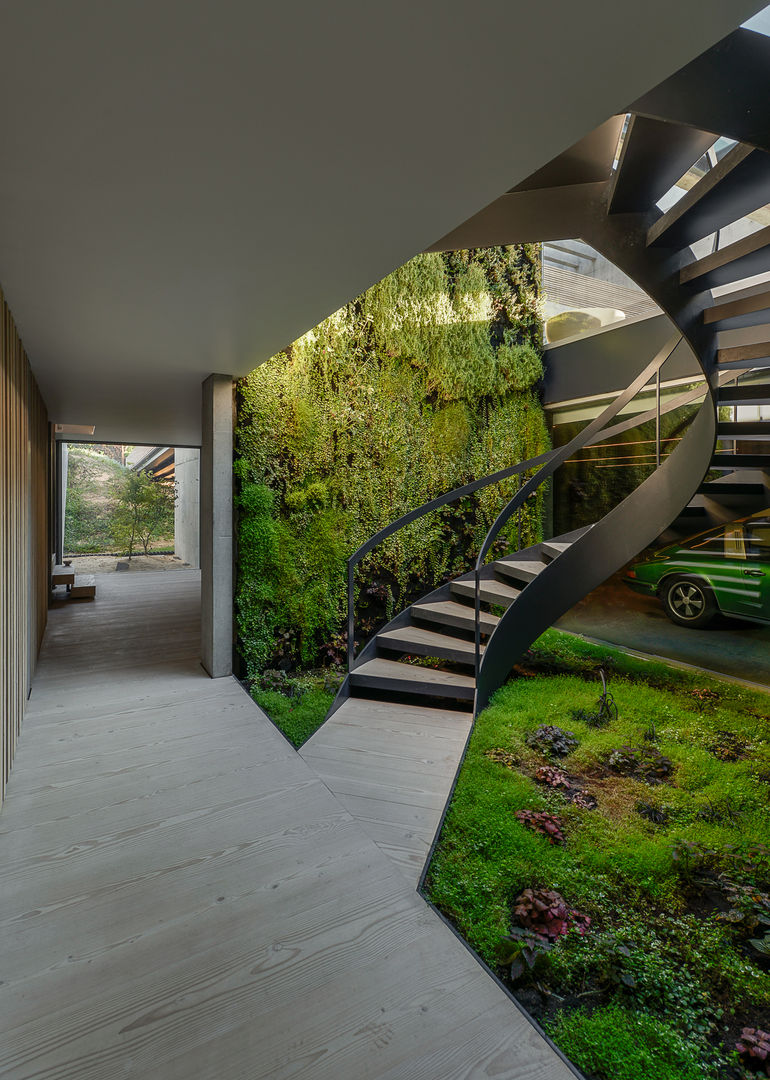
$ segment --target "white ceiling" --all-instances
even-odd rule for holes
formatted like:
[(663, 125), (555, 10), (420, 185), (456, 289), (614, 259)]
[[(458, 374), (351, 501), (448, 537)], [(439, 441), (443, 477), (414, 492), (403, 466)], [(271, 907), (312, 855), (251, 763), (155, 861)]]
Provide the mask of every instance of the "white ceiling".
[(763, 6), (755, 0), (582, 0), (490, 0), (284, 1), (228, 0), (0, 0), (0, 278), (54, 421), (96, 425), (96, 440), (193, 444), (199, 441), (200, 381), (212, 371), (243, 375), (350, 298), (426, 247), (717, 40)]

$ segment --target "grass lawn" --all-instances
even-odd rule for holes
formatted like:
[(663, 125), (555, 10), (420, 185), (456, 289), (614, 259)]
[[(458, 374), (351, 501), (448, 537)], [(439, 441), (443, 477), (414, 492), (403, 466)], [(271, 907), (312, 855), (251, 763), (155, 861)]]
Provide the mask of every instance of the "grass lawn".
[[(749, 1044), (741, 1060), (735, 1048), (744, 1027), (770, 1031), (770, 850), (770, 695), (589, 644), (554, 630), (541, 637), (521, 670), (478, 719), (426, 883), (428, 895), (586, 1075), (604, 1080), (719, 1080), (753, 1075), (745, 1067), (761, 1065), (761, 1047), (752, 1058)], [(607, 672), (619, 714), (605, 723), (596, 722), (599, 665)], [(537, 732), (544, 724), (571, 733)]]
[(336, 695), (344, 674), (338, 669), (325, 668), (291, 675), (275, 670), (264, 671), (260, 684), (252, 684), (250, 691), (252, 697), (295, 748), (299, 748), (323, 723)]

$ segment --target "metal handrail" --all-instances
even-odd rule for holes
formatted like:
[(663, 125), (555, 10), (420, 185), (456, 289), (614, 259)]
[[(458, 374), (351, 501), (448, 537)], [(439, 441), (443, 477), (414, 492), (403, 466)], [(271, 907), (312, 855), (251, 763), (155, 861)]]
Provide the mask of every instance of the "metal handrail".
[[(677, 333), (665, 343), (653, 359), (641, 373), (597, 418), (592, 421), (576, 436), (562, 447), (551, 453), (539, 472), (522, 486), (498, 515), (487, 533), (476, 560), (474, 571), (475, 597), (474, 611), (475, 633), (475, 673), (478, 680), (481, 661), (480, 596), (481, 572), (486, 556), (499, 533), (512, 516), (557, 468), (577, 451), (588, 445), (605, 427), (649, 382), (666, 362), (682, 340), (683, 335)], [(638, 418), (633, 418), (635, 424), (639, 423)]]
[(556, 451), (550, 450), (536, 457), (478, 479), (435, 498), (395, 520), (372, 536), (351, 555), (347, 562), (348, 635), (347, 645), (348, 671), (352, 670), (355, 657), (354, 632), (354, 583), (355, 569), (362, 558), (389, 536), (434, 510), (485, 487), (547, 462)]
[[(490, 485), (548, 463), (564, 450), (571, 450), (576, 442), (583, 443), (583, 437), (601, 436), (607, 438), (631, 429), (656, 416), (657, 408), (619, 423), (605, 430), (602, 425), (618, 413), (638, 390), (634, 390), (627, 400), (617, 399), (571, 443), (560, 450), (551, 450), (446, 492), (398, 518), (370, 537), (347, 559), (347, 595), (348, 617), (347, 650), (348, 670), (352, 671), (355, 658), (354, 584), (356, 567), (367, 554), (391, 535), (432, 511)], [(645, 371), (631, 386), (643, 388), (649, 378), (639, 386), (640, 379), (649, 371), (657, 372), (671, 355), (683, 338), (679, 335), (666, 343)], [(703, 391), (697, 389), (686, 392), (667, 403), (661, 411), (665, 414), (698, 398)], [(477, 609), (476, 622), (477, 629), (481, 610)], [(477, 644), (477, 671), (479, 661)], [(516, 497), (525, 489), (520, 488)]]

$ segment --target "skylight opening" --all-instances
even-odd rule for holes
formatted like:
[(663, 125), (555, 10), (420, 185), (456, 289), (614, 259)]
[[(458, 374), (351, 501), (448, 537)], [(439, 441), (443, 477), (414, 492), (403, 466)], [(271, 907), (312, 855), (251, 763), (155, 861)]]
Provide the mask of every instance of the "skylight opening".
[(742, 28), (752, 30), (766, 36), (770, 36), (770, 4), (764, 9), (742, 24)]

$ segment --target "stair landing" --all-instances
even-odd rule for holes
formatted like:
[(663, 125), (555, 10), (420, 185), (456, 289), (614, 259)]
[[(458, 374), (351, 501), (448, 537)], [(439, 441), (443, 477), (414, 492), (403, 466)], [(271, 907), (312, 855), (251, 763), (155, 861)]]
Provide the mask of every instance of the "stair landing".
[(300, 750), (303, 757), (377, 845), (391, 859), (414, 888), (418, 883), (472, 725), (470, 713), (356, 698), (349, 698)]

